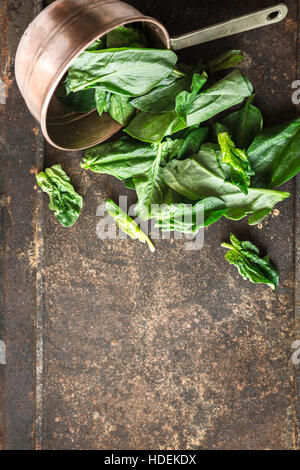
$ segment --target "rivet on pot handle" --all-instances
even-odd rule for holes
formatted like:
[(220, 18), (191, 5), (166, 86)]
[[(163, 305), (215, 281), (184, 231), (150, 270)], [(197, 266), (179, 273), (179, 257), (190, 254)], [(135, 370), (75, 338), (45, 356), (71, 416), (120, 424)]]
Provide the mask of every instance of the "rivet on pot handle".
[(287, 15), (288, 9), (286, 5), (281, 3), (277, 5), (227, 21), (208, 27), (177, 37), (171, 39), (171, 50), (180, 50), (195, 45), (201, 44), (225, 37), (230, 36), (258, 28), (266, 26), (282, 21)]

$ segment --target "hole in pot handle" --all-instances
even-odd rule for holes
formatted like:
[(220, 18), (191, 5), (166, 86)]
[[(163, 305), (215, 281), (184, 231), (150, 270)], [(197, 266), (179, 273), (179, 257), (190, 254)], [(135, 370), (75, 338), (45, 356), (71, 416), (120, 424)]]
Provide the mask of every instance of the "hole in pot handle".
[(177, 37), (171, 39), (171, 50), (178, 50), (204, 43), (225, 37), (230, 36), (262, 27), (281, 21), (287, 16), (288, 10), (287, 6), (285, 4), (281, 3), (265, 9), (261, 10), (227, 21), (208, 27)]

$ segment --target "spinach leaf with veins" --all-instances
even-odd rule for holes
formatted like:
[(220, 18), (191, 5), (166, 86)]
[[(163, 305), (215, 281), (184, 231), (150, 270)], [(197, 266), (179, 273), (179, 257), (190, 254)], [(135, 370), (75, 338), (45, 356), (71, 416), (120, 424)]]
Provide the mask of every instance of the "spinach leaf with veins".
[(249, 219), (249, 225), (255, 225), (262, 221), (278, 202), (282, 201), (291, 195), (288, 193), (266, 189), (248, 188), (248, 195), (243, 194), (238, 187), (227, 181), (230, 176), (230, 170), (228, 166), (221, 162), (221, 153), (216, 146), (209, 144), (204, 144), (201, 148), (200, 152), (192, 158), (181, 161), (174, 159), (169, 162), (162, 170), (162, 175), (166, 184), (175, 191), (185, 197), (191, 200), (196, 201), (209, 197), (215, 197), (223, 200), (227, 206), (225, 217), (234, 220), (239, 220), (250, 214)]
[(71, 65), (68, 72), (67, 81), (68, 88), (73, 92), (97, 86), (105, 91), (131, 97), (139, 96), (147, 93), (154, 87), (171, 74), (177, 61), (177, 57), (175, 53), (169, 50), (134, 48), (114, 48), (110, 49), (85, 51), (76, 58)]
[(156, 157), (157, 150), (155, 145), (147, 144), (137, 141), (126, 136), (116, 141), (102, 143), (95, 147), (86, 150), (81, 167), (87, 170), (90, 170), (96, 173), (112, 175), (119, 179), (124, 180), (146, 172), (150, 169)]
[(268, 255), (261, 259), (259, 250), (255, 245), (248, 241), (241, 242), (235, 235), (231, 234), (230, 239), (232, 244), (224, 243), (221, 246), (229, 250), (225, 257), (226, 260), (231, 264), (237, 267), (240, 274), (244, 279), (256, 284), (259, 283), (269, 285), (274, 291), (278, 285), (279, 279), (279, 274), (276, 268), (271, 263)]
[[(213, 85), (203, 90), (197, 95), (188, 108), (186, 115), (181, 114), (181, 118), (185, 119), (187, 128), (188, 127), (199, 124), (238, 104), (251, 95), (253, 88), (249, 80), (236, 70), (225, 77)], [(178, 106), (181, 105), (181, 101), (178, 96)]]
[(179, 140), (175, 140), (167, 139), (167, 140), (156, 145), (156, 156), (150, 168), (146, 173), (133, 177), (133, 180), (137, 194), (138, 200), (135, 210), (136, 214), (143, 220), (147, 220), (151, 218), (151, 206), (164, 203), (168, 189), (162, 176), (162, 168), (164, 164), (177, 154), (183, 141)]

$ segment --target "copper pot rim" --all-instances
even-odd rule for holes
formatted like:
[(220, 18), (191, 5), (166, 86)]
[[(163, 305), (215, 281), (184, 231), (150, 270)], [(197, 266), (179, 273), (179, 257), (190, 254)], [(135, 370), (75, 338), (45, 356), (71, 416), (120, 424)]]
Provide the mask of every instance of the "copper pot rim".
[[(136, 23), (149, 23), (159, 28), (163, 33), (165, 37), (167, 49), (171, 49), (170, 38), (169, 34), (165, 26), (158, 20), (152, 17), (142, 15), (138, 16), (136, 15), (121, 21), (115, 21), (111, 23), (99, 34), (93, 34), (85, 43), (75, 50), (71, 52), (64, 65), (60, 70), (58, 70), (55, 78), (49, 85), (47, 90), (46, 97), (44, 101), (41, 114), (40, 125), (44, 136), (48, 142), (59, 150), (70, 151), (70, 149), (67, 149), (53, 141), (48, 132), (47, 125), (47, 116), (50, 103), (59, 84), (75, 59), (94, 42), (120, 26)], [(80, 148), (76, 148), (76, 151), (81, 151), (94, 146), (101, 142), (97, 141), (87, 146), (86, 145)], [(106, 140), (116, 134), (116, 130), (107, 135)], [(124, 127), (116, 123), (116, 128), (117, 130), (117, 125), (120, 131)], [(44, 11), (51, 7), (53, 5), (49, 5)], [(115, 3), (113, 0), (112, 4)]]

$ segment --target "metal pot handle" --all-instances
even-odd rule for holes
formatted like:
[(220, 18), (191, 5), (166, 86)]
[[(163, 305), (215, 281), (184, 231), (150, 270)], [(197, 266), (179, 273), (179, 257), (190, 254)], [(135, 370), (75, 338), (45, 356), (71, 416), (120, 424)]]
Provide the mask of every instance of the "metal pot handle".
[(252, 13), (227, 21), (208, 27), (177, 37), (171, 39), (171, 50), (180, 50), (191, 46), (205, 43), (214, 40), (244, 32), (282, 21), (286, 16), (288, 12), (288, 8), (285, 4), (281, 3), (271, 7)]

